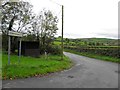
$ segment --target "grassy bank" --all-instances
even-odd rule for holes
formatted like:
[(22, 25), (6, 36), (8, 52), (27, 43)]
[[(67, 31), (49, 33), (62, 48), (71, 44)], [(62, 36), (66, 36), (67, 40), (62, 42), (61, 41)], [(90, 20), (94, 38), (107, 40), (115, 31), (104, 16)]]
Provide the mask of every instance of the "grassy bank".
[(41, 58), (26, 57), (22, 56), (21, 59), (20, 63), (18, 65), (18, 56), (14, 55), (11, 55), (11, 63), (8, 67), (7, 63), (8, 59), (6, 54), (3, 54), (2, 57), (2, 79), (10, 79), (25, 78), (35, 76), (43, 76), (47, 74), (59, 71), (70, 68), (72, 65), (72, 64), (68, 57), (64, 57), (64, 60), (61, 60), (61, 57), (57, 55), (56, 56), (52, 55), (49, 55), (47, 59), (46, 60), (44, 56), (39, 57)]
[(100, 55), (89, 53), (85, 52), (87, 53), (83, 52), (85, 53), (81, 52), (79, 52), (72, 50), (68, 49), (64, 49), (64, 51), (76, 54), (86, 56), (92, 58), (99, 59), (100, 60), (109, 61), (113, 62), (120, 63), (120, 59), (118, 58), (108, 56)]

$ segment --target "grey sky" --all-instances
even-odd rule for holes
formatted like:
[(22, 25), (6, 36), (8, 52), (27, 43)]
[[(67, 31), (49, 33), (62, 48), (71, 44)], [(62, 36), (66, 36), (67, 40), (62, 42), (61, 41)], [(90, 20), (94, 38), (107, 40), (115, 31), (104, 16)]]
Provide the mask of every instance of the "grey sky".
[(44, 8), (52, 10), (55, 15), (58, 15), (59, 21), (58, 28), (59, 26), (58, 35), (62, 34), (61, 33), (61, 6), (55, 3), (63, 4), (64, 6), (64, 37), (71, 38), (81, 38), (94, 37), (111, 38), (118, 38), (118, 1), (120, 0), (27, 0), (25, 1), (29, 1), (33, 4), (34, 8), (34, 12), (37, 13), (43, 9)]

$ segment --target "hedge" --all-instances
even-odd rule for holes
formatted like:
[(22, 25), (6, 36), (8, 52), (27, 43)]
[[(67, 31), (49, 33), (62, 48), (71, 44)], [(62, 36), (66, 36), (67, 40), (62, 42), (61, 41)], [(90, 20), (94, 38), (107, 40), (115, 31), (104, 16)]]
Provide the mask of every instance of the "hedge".
[(96, 54), (101, 55), (112, 56), (113, 57), (120, 58), (120, 49), (119, 51), (120, 47), (64, 47), (64, 48), (77, 51), (78, 52), (84, 52)]

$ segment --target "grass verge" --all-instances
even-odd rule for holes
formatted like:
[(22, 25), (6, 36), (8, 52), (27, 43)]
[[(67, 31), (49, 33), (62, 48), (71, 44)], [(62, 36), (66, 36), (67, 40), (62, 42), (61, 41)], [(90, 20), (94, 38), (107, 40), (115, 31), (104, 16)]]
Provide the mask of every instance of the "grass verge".
[(72, 62), (68, 59), (70, 58), (64, 56), (64, 60), (61, 60), (61, 56), (55, 55), (49, 55), (47, 59), (46, 60), (44, 56), (42, 56), (39, 58), (28, 57), (22, 56), (21, 59), (20, 63), (18, 65), (18, 56), (14, 55), (11, 55), (11, 64), (9, 65), (7, 65), (8, 59), (6, 54), (3, 54), (2, 57), (2, 79), (12, 79), (10, 80), (20, 78), (26, 78), (34, 76), (42, 76), (46, 75), (50, 73), (61, 71), (65, 69), (68, 69), (72, 66)]
[(89, 53), (86, 52), (86, 53), (74, 51), (75, 50), (64, 49), (64, 51), (76, 54), (86, 56), (88, 57), (97, 59), (107, 61), (115, 62), (116, 63), (120, 63), (120, 58), (117, 58), (108, 56), (100, 55)]

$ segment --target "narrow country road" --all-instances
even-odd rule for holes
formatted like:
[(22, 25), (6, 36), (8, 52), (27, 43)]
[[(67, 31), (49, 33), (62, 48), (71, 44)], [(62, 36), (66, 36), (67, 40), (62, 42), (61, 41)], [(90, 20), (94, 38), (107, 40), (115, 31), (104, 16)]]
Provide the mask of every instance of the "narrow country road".
[(10, 80), (5, 80), (1, 83), (3, 83), (3, 88), (118, 88), (118, 64), (116, 63), (108, 62), (94, 59), (78, 55), (65, 52), (63, 53), (70, 58), (75, 64), (71, 69), (56, 73), (51, 74), (47, 76), (41, 77), (42, 78), (36, 77), (24, 79)]

